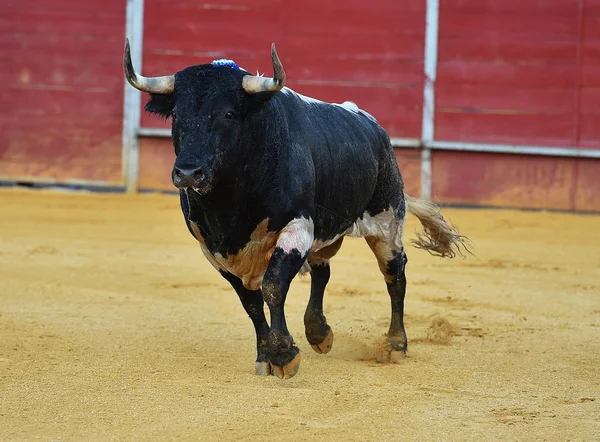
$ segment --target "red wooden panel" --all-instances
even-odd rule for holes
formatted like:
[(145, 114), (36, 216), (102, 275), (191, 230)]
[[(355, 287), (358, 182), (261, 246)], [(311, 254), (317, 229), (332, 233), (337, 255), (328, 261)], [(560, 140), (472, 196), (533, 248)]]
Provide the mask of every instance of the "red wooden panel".
[(600, 88), (600, 41), (594, 42), (584, 41), (582, 47), (581, 83), (582, 87), (587, 88)]
[(600, 148), (600, 124), (599, 126), (600, 115), (597, 113), (593, 114), (582, 114), (580, 117), (580, 143), (581, 147)]
[(145, 137), (140, 140), (140, 160), (139, 164), (140, 170), (140, 176), (139, 187), (143, 189), (176, 190), (171, 179), (171, 173), (175, 159), (174, 150), (170, 139), (166, 138), (161, 138)]
[[(580, 93), (579, 124), (579, 134), (580, 146), (600, 149), (600, 126), (598, 122), (600, 118), (600, 33), (597, 28), (600, 24), (600, 2), (586, 0), (585, 5), (583, 41), (581, 49), (582, 55), (580, 79), (581, 86)], [(591, 197), (582, 195), (583, 200), (577, 206), (586, 207), (591, 206), (584, 201), (590, 201)], [(585, 183), (592, 182), (588, 179)]]
[(577, 174), (575, 200), (575, 210), (600, 212), (600, 160), (596, 159), (579, 159), (577, 162)]
[(582, 113), (588, 115), (595, 115), (600, 118), (600, 88), (597, 89), (587, 88), (581, 90), (581, 97), (580, 108)]
[(476, 36), (483, 39), (502, 39), (507, 38), (511, 39), (518, 38), (525, 41), (538, 40), (553, 40), (577, 39), (578, 33), (578, 7), (577, 2), (571, 2), (571, 6), (559, 10), (545, 9), (538, 10), (534, 13), (518, 5), (511, 11), (495, 11), (491, 9), (480, 11), (456, 11), (440, 5), (440, 35), (451, 37), (462, 36), (467, 38)]
[(125, 4), (118, 0), (94, 1), (74, 4), (63, 0), (25, 0), (18, 2), (5, 2), (0, 5), (0, 45), (3, 55), (0, 59), (0, 81), (3, 85), (1, 101), (12, 105), (0, 107), (0, 176), (5, 179), (34, 179), (64, 181), (75, 179), (102, 181), (115, 184), (122, 182), (121, 170), (123, 87), (122, 70), (120, 65), (124, 36)]
[[(353, 101), (376, 117), (392, 136), (418, 137), (420, 133), (423, 73), (425, 3), (418, 0), (398, 2), (391, 0), (377, 2), (367, 6), (360, 0), (323, 2), (317, 0), (276, 2), (267, 0), (256, 2), (237, 0), (224, 6), (216, 4), (208, 5), (187, 0), (173, 4), (160, 0), (146, 0), (144, 55), (144, 74), (161, 75), (174, 72), (190, 65), (206, 63), (220, 57), (231, 58), (251, 72), (259, 71), (268, 75), (272, 72), (269, 54), (270, 43), (275, 41), (288, 77), (288, 85), (300, 93), (329, 102)], [(153, 117), (143, 116), (142, 126), (163, 127), (163, 123)]]
[[(45, 36), (49, 41), (66, 36), (84, 40), (91, 40), (95, 37), (113, 38), (118, 37), (118, 33), (123, 31), (123, 23), (118, 21), (122, 16), (122, 10), (113, 0), (111, 9), (106, 3), (102, 10), (94, 9), (77, 10), (69, 8), (63, 10), (53, 7), (34, 9), (29, 4), (21, 4), (19, 9), (5, 11), (1, 16), (0, 23), (4, 32), (25, 34), (21, 36), (29, 37), (33, 34)], [(52, 1), (47, 3), (52, 6)]]
[(576, 91), (567, 89), (539, 89), (520, 87), (515, 87), (480, 85), (455, 85), (437, 89), (436, 98), (436, 108), (442, 112), (452, 109), (458, 110), (462, 108), (467, 112), (530, 114), (572, 114), (577, 112)]
[(434, 199), (447, 203), (491, 205), (495, 206), (516, 207), (545, 208), (572, 210), (575, 204), (573, 197), (576, 181), (576, 159), (502, 154), (436, 151), (432, 157), (432, 189)]
[(437, 111), (436, 116), (436, 138), (443, 140), (488, 143), (495, 143), (522, 144), (540, 146), (575, 146), (574, 136), (576, 129), (573, 114), (542, 115), (517, 113), (479, 113), (475, 112), (467, 114), (459, 111)]
[[(504, 12), (513, 13), (516, 11), (530, 13), (541, 13), (556, 12), (573, 9), (574, 0), (553, 0), (551, 1), (537, 0), (446, 0), (440, 0), (440, 8), (457, 12), (480, 12), (491, 13)], [(583, 0), (589, 3), (599, 0)]]
[(543, 65), (535, 64), (531, 65), (489, 62), (459, 62), (449, 61), (438, 63), (438, 79), (436, 83), (436, 88), (443, 88), (449, 85), (478, 85), (538, 88), (555, 88), (572, 89), (577, 86), (578, 67), (574, 65), (549, 64)]
[(337, 34), (352, 35), (374, 34), (384, 36), (397, 33), (407, 34), (412, 33), (424, 35), (424, 9), (403, 10), (401, 2), (380, 2), (389, 7), (372, 8), (365, 5), (358, 5), (352, 8), (346, 8), (342, 0), (328, 2), (318, 1), (304, 2), (289, 2), (285, 9), (285, 18), (286, 32), (298, 35), (308, 34), (327, 35)]
[(596, 14), (600, 13), (600, 1), (598, 0), (582, 0), (583, 6), (586, 13), (592, 13)]
[(452, 141), (558, 146), (578, 146), (581, 123), (578, 116), (580, 105), (580, 84), (584, 82), (579, 63), (587, 57), (584, 51), (579, 51), (582, 30), (581, 2), (559, 0), (550, 2), (511, 0), (443, 0), (440, 5), (440, 28), (438, 73), (436, 85), (436, 138)]
[(580, 137), (580, 145), (583, 147), (589, 147), (600, 148), (600, 88), (587, 88), (581, 90), (579, 131)]
[(525, 41), (519, 38), (509, 39), (505, 38), (491, 39), (472, 38), (468, 39), (461, 36), (455, 37), (445, 36), (439, 43), (439, 52), (445, 56), (442, 62), (453, 61), (493, 61), (499, 63), (512, 63), (545, 64), (549, 59), (555, 63), (568, 64), (577, 62), (577, 41)]
[(584, 8), (585, 13), (583, 19), (584, 40), (589, 41), (594, 40), (596, 41), (600, 40), (600, 6), (597, 5), (593, 6), (586, 4)]

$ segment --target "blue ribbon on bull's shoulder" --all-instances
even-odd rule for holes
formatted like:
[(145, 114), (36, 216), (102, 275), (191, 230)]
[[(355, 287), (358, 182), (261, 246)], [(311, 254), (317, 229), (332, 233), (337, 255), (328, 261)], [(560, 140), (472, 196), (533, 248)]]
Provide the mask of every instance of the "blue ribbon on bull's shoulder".
[(240, 69), (238, 65), (232, 60), (231, 60), (223, 58), (212, 61), (211, 65), (218, 66), (229, 67), (237, 69)]

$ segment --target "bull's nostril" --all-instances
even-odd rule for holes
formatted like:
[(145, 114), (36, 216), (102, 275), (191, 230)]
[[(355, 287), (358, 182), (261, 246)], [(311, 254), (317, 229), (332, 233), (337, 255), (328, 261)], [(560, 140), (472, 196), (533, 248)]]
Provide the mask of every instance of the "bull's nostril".
[(202, 170), (203, 169), (197, 169), (193, 174), (194, 179), (198, 180), (202, 180), (204, 178), (204, 174)]
[(182, 171), (177, 168), (175, 168), (174, 171), (175, 176), (179, 178), (180, 178), (184, 175)]

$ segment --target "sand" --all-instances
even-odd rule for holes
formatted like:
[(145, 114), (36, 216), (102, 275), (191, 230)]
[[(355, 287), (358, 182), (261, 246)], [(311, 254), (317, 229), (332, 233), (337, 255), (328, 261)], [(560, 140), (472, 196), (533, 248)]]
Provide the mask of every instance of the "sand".
[[(332, 262), (332, 277), (325, 296), (325, 312), (336, 338), (328, 355), (314, 354), (304, 337), (302, 315), (308, 298), (309, 278), (295, 279), (285, 308), (290, 329), (304, 354), (298, 375), (290, 380), (254, 376), (255, 340), (252, 325), (231, 288), (206, 261), (184, 224), (176, 196), (72, 193), (2, 189), (0, 197), (0, 440), (10, 440), (287, 440), (600, 440), (600, 216), (520, 211), (448, 209), (444, 212), (473, 241), (476, 258), (444, 260), (408, 247), (406, 318), (409, 349), (406, 359), (397, 364), (379, 365), (374, 358), (389, 323), (389, 299), (375, 260), (363, 240), (349, 238)], [(406, 239), (413, 237), (416, 223), (410, 218)]]

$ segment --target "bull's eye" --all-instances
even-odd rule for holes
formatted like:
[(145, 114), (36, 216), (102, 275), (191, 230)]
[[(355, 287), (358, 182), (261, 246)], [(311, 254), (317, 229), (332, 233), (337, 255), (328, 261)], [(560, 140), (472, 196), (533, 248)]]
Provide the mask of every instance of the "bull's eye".
[(234, 114), (233, 113), (232, 111), (228, 111), (227, 113), (226, 111), (225, 118), (228, 119), (233, 119)]

